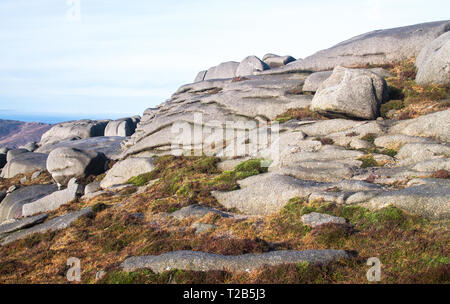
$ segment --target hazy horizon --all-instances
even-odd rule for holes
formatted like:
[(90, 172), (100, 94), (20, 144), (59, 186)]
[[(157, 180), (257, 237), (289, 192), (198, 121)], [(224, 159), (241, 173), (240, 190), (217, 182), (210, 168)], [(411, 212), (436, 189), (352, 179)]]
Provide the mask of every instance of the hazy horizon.
[(165, 1), (161, 3), (149, 1), (87, 0), (36, 0), (32, 2), (23, 0), (3, 0), (0, 4), (0, 91), (0, 119), (37, 118), (58, 120), (68, 116), (74, 119), (87, 118), (116, 118), (132, 115), (141, 115), (144, 110), (164, 102), (181, 85), (192, 82), (198, 72), (225, 61), (239, 61), (249, 55), (263, 56), (266, 52), (303, 58), (357, 35), (374, 30), (449, 19), (450, 3), (446, 1), (401, 0), (397, 1), (378, 0), (337, 2), (328, 0), (310, 2), (304, 1), (228, 1)]

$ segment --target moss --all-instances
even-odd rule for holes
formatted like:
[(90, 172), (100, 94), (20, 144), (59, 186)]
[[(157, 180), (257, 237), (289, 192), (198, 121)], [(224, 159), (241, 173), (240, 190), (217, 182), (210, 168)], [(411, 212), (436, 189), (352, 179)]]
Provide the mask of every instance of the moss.
[(152, 172), (145, 173), (131, 178), (126, 182), (129, 184), (133, 184), (138, 187), (146, 185), (148, 182), (154, 179), (155, 179), (155, 171), (150, 171)]
[(370, 133), (367, 134), (360, 138), (372, 144), (374, 144), (374, 142), (376, 138), (376, 134)]
[(381, 105), (380, 111), (380, 115), (385, 118), (387, 118), (387, 115), (389, 111), (394, 110), (399, 110), (404, 108), (405, 106), (404, 102), (401, 100), (391, 100)]
[(373, 155), (369, 155), (371, 154), (364, 156), (360, 158), (357, 159), (361, 161), (362, 161), (361, 168), (375, 167), (379, 167), (381, 165), (374, 159)]
[(97, 182), (101, 182), (104, 178), (106, 175), (106, 173), (102, 173), (104, 174), (101, 174), (95, 177), (95, 181)]
[(246, 161), (242, 162), (236, 166), (234, 170), (230, 171), (224, 171), (218, 176), (214, 179), (216, 183), (224, 185), (228, 185), (230, 190), (235, 190), (237, 185), (235, 181), (244, 179), (259, 174), (268, 172), (268, 167), (266, 166), (270, 163), (261, 159), (251, 159)]

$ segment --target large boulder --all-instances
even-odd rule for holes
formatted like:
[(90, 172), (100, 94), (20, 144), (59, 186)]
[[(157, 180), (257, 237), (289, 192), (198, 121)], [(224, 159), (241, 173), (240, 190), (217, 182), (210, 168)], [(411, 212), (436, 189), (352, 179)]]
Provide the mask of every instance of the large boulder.
[(443, 111), (421, 116), (417, 118), (406, 120), (399, 122), (392, 127), (391, 126), (390, 132), (393, 133), (402, 134), (411, 136), (432, 137), (442, 139), (440, 140), (450, 141), (450, 124), (448, 123), (450, 120), (450, 110)]
[[(236, 76), (236, 69), (238, 68), (239, 64), (238, 62), (231, 61), (222, 63), (217, 66), (209, 68), (203, 76), (203, 80), (219, 79), (223, 79), (232, 78)], [(197, 77), (199, 80), (201, 77), (199, 74)]]
[(23, 205), (22, 210), (22, 216), (26, 217), (34, 215), (39, 213), (44, 212), (52, 211), (57, 209), (61, 206), (73, 200), (82, 195), (84, 191), (84, 187), (82, 185), (78, 184), (75, 178), (70, 180), (66, 189), (54, 192), (48, 195), (33, 202), (29, 203)]
[(111, 159), (117, 159), (121, 152), (121, 144), (125, 138), (116, 136), (112, 137), (106, 136), (102, 136), (100, 137), (95, 137), (91, 138), (68, 141), (64, 141), (45, 145), (37, 149), (36, 152), (45, 153), (49, 153), (55, 149), (64, 147), (78, 149), (86, 151), (91, 151), (103, 153), (107, 157)]
[(308, 92), (316, 92), (322, 83), (332, 75), (333, 71), (320, 71), (322, 72), (317, 72), (313, 73), (306, 78), (305, 81), (304, 85), (302, 90)]
[(430, 84), (432, 83), (442, 85), (446, 85), (450, 84), (450, 32), (447, 32), (426, 45), (421, 51), (416, 59), (417, 73), (415, 81), (419, 84), (424, 85)]
[(31, 152), (26, 149), (22, 148), (20, 148), (18, 149), (8, 150), (7, 154), (6, 152), (6, 161), (8, 162), (10, 161), (17, 156), (28, 152)]
[(101, 188), (108, 188), (115, 185), (122, 184), (126, 183), (130, 178), (137, 176), (144, 173), (151, 172), (155, 167), (154, 162), (155, 158), (146, 158), (143, 157), (139, 158), (130, 158), (119, 162), (114, 165), (106, 174), (106, 175), (101, 182)]
[(298, 60), (280, 68), (264, 72), (269, 74), (278, 73), (284, 73), (297, 71), (322, 71), (331, 70), (337, 66), (351, 67), (364, 66), (371, 64), (376, 65), (390, 64), (399, 61), (418, 56), (419, 52), (429, 43), (444, 33), (450, 30), (450, 21), (445, 21), (431, 22), (389, 29), (372, 31), (352, 38), (342, 42), (328, 49), (322, 50), (302, 60)]
[(62, 141), (66, 140), (81, 139), (99, 136), (104, 136), (104, 132), (109, 120), (79, 120), (75, 121), (61, 123), (54, 126), (49, 130), (43, 134), (40, 142), (40, 146)]
[(294, 57), (288, 55), (284, 56), (281, 56), (269, 53), (264, 56), (262, 60), (265, 63), (271, 68), (275, 68), (283, 66), (287, 64), (296, 60)]
[(35, 201), (52, 193), (58, 190), (57, 186), (53, 184), (48, 185), (34, 185), (23, 188), (15, 191), (7, 195), (5, 199), (0, 203), (0, 223), (10, 219), (13, 219), (22, 217), (22, 207), (26, 204)]
[[(15, 176), (20, 174), (24, 174), (46, 169), (47, 154), (30, 152), (26, 151), (28, 152), (18, 154), (10, 159), (6, 164), (2, 170), (0, 177), (5, 178), (11, 178)], [(9, 151), (8, 153), (8, 154), (13, 151)]]
[(384, 79), (378, 75), (367, 70), (359, 69), (349, 69), (341, 67), (336, 67), (330, 77), (321, 84), (313, 99), (311, 106), (311, 110), (321, 113), (323, 115), (333, 117), (345, 117), (371, 120), (377, 118), (379, 114), (379, 109), (383, 101), (387, 100), (387, 85)]
[(237, 68), (236, 72), (236, 76), (239, 77), (243, 76), (254, 75), (258, 72), (262, 72), (262, 71), (270, 69), (270, 67), (265, 63), (255, 56), (249, 56), (242, 60), (241, 62)]
[(92, 151), (87, 151), (71, 148), (57, 148), (49, 154), (46, 165), (47, 170), (58, 184), (65, 185), (73, 178), (85, 177), (85, 176), (102, 174), (105, 170), (105, 166), (107, 159), (103, 153)]
[(105, 131), (104, 136), (119, 136), (123, 137), (130, 136), (134, 133), (137, 125), (140, 119), (132, 118), (121, 118), (123, 119), (113, 120), (115, 121), (110, 121), (106, 127)]
[(29, 142), (24, 145), (19, 147), (19, 149), (25, 149), (29, 151), (30, 152), (34, 152), (38, 147), (37, 143), (35, 142)]

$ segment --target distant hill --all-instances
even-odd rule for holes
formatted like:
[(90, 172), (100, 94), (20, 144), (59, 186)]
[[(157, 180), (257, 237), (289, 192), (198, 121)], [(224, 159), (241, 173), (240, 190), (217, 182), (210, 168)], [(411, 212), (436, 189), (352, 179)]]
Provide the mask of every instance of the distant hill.
[(9, 120), (4, 120), (0, 119), (0, 147), (6, 146), (12, 148), (16, 148), (29, 142), (34, 141), (39, 142), (43, 133), (44, 133), (51, 128), (51, 125), (43, 123), (31, 122), (25, 122)]

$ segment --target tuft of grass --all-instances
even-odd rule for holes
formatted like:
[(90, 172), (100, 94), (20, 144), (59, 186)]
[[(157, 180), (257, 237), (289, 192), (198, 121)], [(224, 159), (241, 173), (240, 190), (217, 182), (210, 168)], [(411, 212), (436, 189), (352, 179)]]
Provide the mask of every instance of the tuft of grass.
[(328, 119), (328, 118), (310, 110), (310, 109), (311, 108), (308, 107), (304, 108), (296, 108), (290, 109), (283, 113), (279, 115), (274, 119), (280, 123), (283, 123), (293, 119), (302, 120), (306, 120), (310, 119), (317, 120), (323, 120)]
[(154, 179), (155, 179), (156, 172), (155, 171), (151, 171), (151, 172), (146, 173), (130, 178), (127, 182), (127, 184), (133, 184), (138, 187), (146, 185), (148, 182)]
[(374, 144), (374, 142), (376, 138), (376, 134), (370, 133), (367, 134), (360, 138), (366, 141), (370, 143), (370, 144)]
[(377, 167), (382, 166), (374, 159), (373, 155), (369, 154), (370, 155), (366, 155), (360, 158), (357, 159), (361, 161), (362, 161), (361, 168)]
[(215, 182), (220, 184), (231, 185), (230, 190), (235, 190), (237, 185), (235, 181), (240, 180), (256, 175), (263, 173), (267, 173), (269, 168), (261, 164), (266, 161), (262, 159), (251, 159), (246, 161), (242, 162), (236, 166), (234, 170), (230, 171), (225, 171), (221, 174), (215, 178)]
[(387, 115), (389, 111), (394, 110), (399, 110), (404, 108), (405, 106), (404, 102), (401, 100), (391, 100), (381, 105), (380, 111), (380, 115), (385, 118), (388, 118)]

